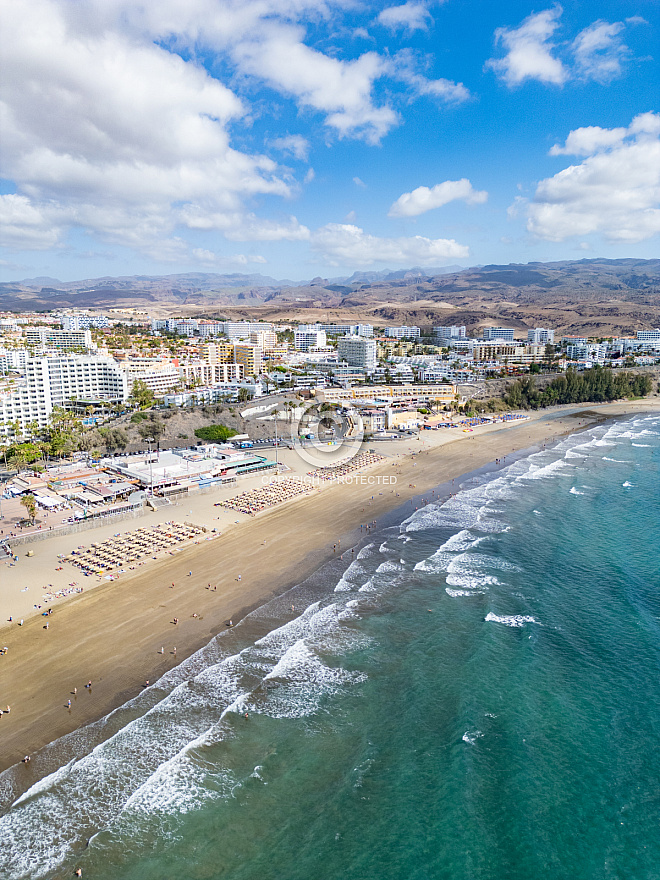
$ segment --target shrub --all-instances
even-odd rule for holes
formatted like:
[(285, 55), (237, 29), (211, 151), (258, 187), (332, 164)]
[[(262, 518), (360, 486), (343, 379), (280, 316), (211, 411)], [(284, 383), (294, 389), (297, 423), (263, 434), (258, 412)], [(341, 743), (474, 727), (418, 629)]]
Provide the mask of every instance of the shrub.
[(239, 432), (222, 424), (206, 425), (194, 431), (195, 436), (200, 439), (209, 442), (224, 442)]

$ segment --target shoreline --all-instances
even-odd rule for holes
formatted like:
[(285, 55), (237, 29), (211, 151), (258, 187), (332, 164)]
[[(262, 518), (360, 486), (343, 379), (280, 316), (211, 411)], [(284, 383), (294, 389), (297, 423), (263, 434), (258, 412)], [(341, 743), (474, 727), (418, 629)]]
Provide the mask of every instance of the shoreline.
[[(341, 553), (333, 551), (333, 542), (347, 550), (365, 536), (359, 525), (400, 511), (440, 485), (493, 465), (494, 459), (520, 453), (607, 420), (658, 412), (660, 402), (644, 400), (632, 403), (588, 404), (530, 413), (530, 418), (495, 430), (454, 439), (429, 448), (415, 439), (413, 451), (394, 454), (362, 474), (376, 477), (394, 473), (399, 479), (395, 490), (388, 485), (327, 485), (322, 491), (293, 500), (222, 529), (222, 536), (206, 545), (188, 547), (173, 557), (150, 561), (145, 568), (120, 581), (105, 583), (52, 607), (49, 630), (44, 632), (40, 615), (27, 619), (23, 627), (2, 626), (0, 638), (10, 653), (0, 658), (4, 675), (0, 706), (11, 705), (11, 713), (0, 718), (0, 773), (28, 754), (35, 756), (30, 766), (17, 768), (24, 789), (52, 770), (34, 753), (56, 739), (101, 718), (141, 692), (147, 679), (152, 682), (201, 648), (225, 628), (230, 617), (234, 622), (300, 583)], [(217, 591), (207, 589), (208, 582), (217, 584)], [(83, 687), (91, 679), (92, 689)]]

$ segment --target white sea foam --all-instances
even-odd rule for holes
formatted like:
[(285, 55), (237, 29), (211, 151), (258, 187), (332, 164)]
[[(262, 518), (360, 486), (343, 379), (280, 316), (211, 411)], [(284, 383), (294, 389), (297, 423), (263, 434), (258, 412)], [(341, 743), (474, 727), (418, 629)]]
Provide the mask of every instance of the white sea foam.
[(445, 591), (450, 597), (473, 596), (480, 595), (484, 595), (484, 591), (476, 589), (456, 589), (446, 586)]
[[(81, 758), (43, 779), (22, 796), (0, 820), (0, 836), (3, 841), (0, 872), (7, 880), (44, 877), (52, 873), (80, 843), (102, 828), (112, 828), (136, 813), (162, 814), (189, 809), (208, 795), (205, 771), (198, 773), (196, 752), (211, 740), (223, 738), (223, 719), (234, 713), (257, 711), (276, 715), (299, 716), (314, 711), (323, 695), (360, 678), (351, 672), (325, 665), (318, 654), (357, 645), (362, 637), (347, 625), (357, 616), (354, 610), (335, 605), (323, 607), (314, 602), (303, 614), (259, 640), (256, 644), (203, 670), (191, 680), (182, 682), (161, 701)], [(212, 781), (213, 796), (223, 795), (232, 781), (229, 777)], [(281, 687), (263, 692), (263, 681), (277, 677)]]
[(415, 564), (414, 571), (427, 571), (431, 572), (438, 571), (447, 571), (449, 565), (455, 557), (452, 553), (442, 551), (438, 550), (430, 557)]
[(562, 472), (563, 470), (573, 468), (563, 459), (558, 459), (540, 467), (533, 467), (525, 473), (521, 474), (518, 479), (527, 480), (539, 480), (552, 478), (556, 476), (571, 476)]
[(581, 491), (579, 491), (576, 487), (572, 487), (570, 490), (570, 494), (576, 495), (579, 496), (585, 495), (585, 493)]
[(376, 568), (376, 573), (384, 573), (396, 571), (400, 571), (405, 569), (405, 565), (402, 560), (397, 561), (393, 560), (387, 560), (379, 565), (377, 569)]
[(374, 553), (375, 543), (369, 543), (362, 548), (358, 553), (357, 558), (358, 560), (370, 558)]
[(624, 460), (619, 460), (605, 456), (604, 456), (602, 460), (611, 462), (616, 463), (628, 463)]
[(463, 551), (474, 546), (484, 539), (477, 537), (467, 529), (463, 529), (451, 537), (441, 545), (438, 552), (447, 551)]
[(538, 621), (533, 616), (525, 615), (497, 615), (490, 611), (485, 618), (485, 621), (500, 623), (510, 627), (521, 627), (528, 623), (532, 623), (540, 625)]
[(630, 444), (634, 447), (641, 448), (652, 448), (652, 444), (634, 443)]
[(633, 487), (633, 484), (628, 481), (626, 481), (621, 485), (626, 488), (630, 488)]
[(466, 731), (462, 737), (462, 741), (470, 745), (474, 745), (478, 739), (485, 735), (479, 730), (473, 730), (471, 731)]

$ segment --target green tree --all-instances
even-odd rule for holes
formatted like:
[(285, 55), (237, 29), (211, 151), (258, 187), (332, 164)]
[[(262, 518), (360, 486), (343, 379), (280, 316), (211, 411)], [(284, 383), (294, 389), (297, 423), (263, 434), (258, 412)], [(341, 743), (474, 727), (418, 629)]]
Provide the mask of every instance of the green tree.
[(33, 494), (28, 494), (21, 497), (20, 502), (22, 506), (24, 506), (29, 517), (33, 524), (34, 524), (36, 517), (36, 511), (37, 507), (35, 498)]
[(155, 399), (153, 391), (151, 391), (143, 380), (135, 380), (132, 389), (130, 397), (133, 402), (137, 404), (141, 408), (148, 408), (153, 405)]

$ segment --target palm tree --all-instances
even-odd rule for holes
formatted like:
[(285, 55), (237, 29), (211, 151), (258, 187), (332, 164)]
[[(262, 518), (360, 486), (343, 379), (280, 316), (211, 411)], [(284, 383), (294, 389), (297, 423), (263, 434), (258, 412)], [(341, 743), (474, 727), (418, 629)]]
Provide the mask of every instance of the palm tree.
[(25, 507), (28, 515), (31, 520), (32, 524), (34, 524), (36, 517), (36, 501), (34, 495), (30, 493), (21, 497), (20, 504)]

